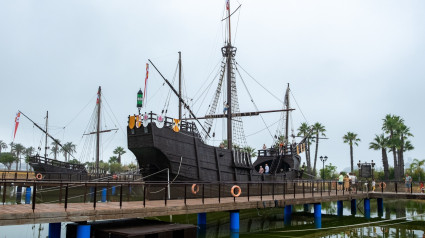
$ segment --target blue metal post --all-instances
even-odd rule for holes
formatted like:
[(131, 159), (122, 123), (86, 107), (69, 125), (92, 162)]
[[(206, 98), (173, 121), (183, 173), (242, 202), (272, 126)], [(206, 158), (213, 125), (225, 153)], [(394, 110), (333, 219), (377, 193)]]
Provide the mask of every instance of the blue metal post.
[(315, 228), (319, 228), (323, 227), (321, 225), (321, 204), (319, 203), (315, 204), (314, 205), (314, 214), (315, 224)]
[(202, 238), (206, 237), (206, 231), (207, 217), (207, 213), (198, 213), (197, 223), (198, 225), (197, 232), (197, 236), (198, 238)]
[(91, 226), (89, 225), (78, 225), (77, 228), (77, 238), (90, 238), (90, 232)]
[(113, 185), (111, 191), (112, 195), (115, 195), (116, 191), (116, 187), (114, 186)]
[(286, 205), (284, 209), (284, 224), (285, 226), (289, 226), (291, 225), (291, 221), (292, 207), (291, 205)]
[(61, 223), (49, 223), (49, 227), (48, 236), (50, 238), (60, 238), (61, 236)]
[(366, 219), (370, 219), (370, 199), (365, 198), (364, 201), (364, 215)]
[(105, 188), (102, 188), (101, 202), (106, 202), (107, 188), (103, 187)]
[(198, 213), (197, 224), (200, 225), (206, 225), (207, 223), (207, 214), (205, 213)]
[(239, 211), (237, 210), (235, 211), (230, 211), (230, 232), (233, 233), (238, 233), (240, 228), (239, 221)]
[(21, 204), (22, 196), (22, 186), (17, 186), (16, 202), (17, 204)]
[(31, 198), (31, 187), (26, 187), (25, 200), (25, 204), (30, 204)]
[(357, 208), (356, 205), (356, 199), (352, 199), (351, 202), (351, 213), (352, 215), (356, 215)]
[(310, 209), (309, 204), (304, 204), (304, 212), (310, 212)]
[(343, 202), (342, 200), (338, 200), (337, 203), (337, 216), (343, 216)]
[(377, 198), (378, 214), (378, 216), (382, 217), (383, 215), (384, 206), (383, 202), (383, 198)]

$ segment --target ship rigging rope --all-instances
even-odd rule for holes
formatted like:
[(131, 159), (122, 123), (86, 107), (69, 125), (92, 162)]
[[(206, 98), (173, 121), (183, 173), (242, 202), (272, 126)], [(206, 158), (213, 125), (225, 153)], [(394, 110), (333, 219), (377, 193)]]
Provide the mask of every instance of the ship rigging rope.
[(300, 111), (303, 117), (307, 124), (309, 124), (308, 121), (304, 115), (304, 114), (301, 109), (302, 108), (298, 105), (297, 101), (292, 93), (292, 90), (290, 90), (290, 92), (297, 106), (297, 107)]
[[(372, 222), (368, 222), (356, 224), (339, 226), (330, 227), (320, 228), (320, 230), (326, 230), (342, 228), (353, 227), (363, 226), (376, 224), (385, 223), (386, 223), (397, 220), (404, 220), (408, 218), (413, 218), (413, 216), (409, 217), (407, 216), (405, 217), (397, 218), (389, 220), (378, 221)], [(279, 231), (275, 231), (273, 232), (281, 233), (296, 232), (313, 231), (317, 231), (317, 227), (312, 229), (292, 230)], [(384, 225), (379, 225), (384, 227), (387, 226), (405, 223), (412, 222), (415, 220), (410, 220), (408, 221), (403, 221), (399, 223), (392, 223)], [(423, 214), (416, 214), (415, 217), (417, 216), (421, 216), (425, 215), (425, 213), (421, 213)]]
[[(235, 66), (235, 68), (238, 73), (239, 77), (240, 77), (243, 84), (250, 98), (250, 99), (254, 106), (256, 111), (258, 112), (259, 110), (256, 104), (253, 99), (251, 94), (246, 85), (244, 80), (243, 79), (237, 66)], [(273, 136), (271, 132), (267, 126), (267, 124), (264, 119), (262, 115), (260, 114), (259, 114), (270, 135), (273, 139)], [(236, 65), (238, 63), (234, 60), (233, 60)]]
[[(114, 127), (119, 127), (119, 128), (123, 134), (124, 137), (126, 137), (125, 133), (124, 135), (124, 130), (122, 128), (120, 123), (119, 122), (119, 121), (114, 113), (105, 96), (103, 94), (103, 99), (105, 99), (106, 104), (111, 112), (113, 116), (113, 117), (113, 118), (110, 116), (109, 114), (109, 116), (111, 120), (114, 124), (116, 126)], [(113, 120), (114, 117), (115, 120), (115, 122), (113, 122)]]
[[(169, 90), (166, 100), (164, 107), (162, 111), (166, 110), (165, 111), (165, 115), (167, 114), (169, 105), (171, 100), (171, 91), (172, 91), (170, 87)], [(178, 69), (178, 63), (177, 63), (173, 78), (172, 83), (171, 81), (171, 85), (175, 85), (174, 84), (176, 77)]]
[[(199, 106), (197, 113), (198, 113), (202, 106), (213, 84), (218, 77), (220, 73), (220, 71), (217, 71), (216, 75), (214, 76), (209, 84), (202, 92), (199, 96), (199, 97), (194, 100), (193, 104), (195, 105), (199, 100), (203, 95), (203, 98)], [(222, 64), (222, 60), (216, 64), (216, 65), (213, 70), (208, 77), (208, 78), (211, 76), (212, 72), (216, 71), (217, 67), (221, 62)], [(203, 86), (204, 88), (205, 83), (209, 80), (205, 80), (205, 82), (198, 91), (195, 95), (198, 94), (198, 93)], [(208, 113), (209, 108), (211, 105), (211, 103), (208, 107), (207, 111)], [(195, 99), (195, 96), (194, 97)]]
[(97, 94), (95, 95), (91, 98), (90, 99), (84, 107), (78, 112), (76, 116), (67, 123), (63, 128), (65, 128), (71, 124), (85, 109), (88, 105), (94, 101), (94, 98), (96, 98)]
[(261, 84), (252, 76), (237, 62), (235, 60), (236, 65), (238, 66), (251, 78), (259, 85), (265, 90), (272, 96), (277, 99), (277, 100), (283, 104), (285, 103), (279, 98), (272, 93)]

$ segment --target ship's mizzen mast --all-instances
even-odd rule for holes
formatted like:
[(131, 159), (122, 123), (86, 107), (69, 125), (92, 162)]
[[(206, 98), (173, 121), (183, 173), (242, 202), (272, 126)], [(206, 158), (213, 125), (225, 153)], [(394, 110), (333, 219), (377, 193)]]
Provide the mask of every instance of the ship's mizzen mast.
[(97, 117), (96, 136), (96, 173), (99, 174), (99, 166), (100, 148), (100, 122), (101, 104), (101, 88), (99, 85), (98, 93), (97, 108)]
[[(285, 134), (285, 138), (287, 144), (289, 141), (288, 135), (289, 127), (289, 111), (290, 110), (286, 111), (286, 119)], [(289, 84), (288, 82), (288, 86), (285, 97), (286, 105), (285, 105), (287, 110), (288, 108), (289, 110)]]
[(89, 135), (96, 134), (96, 160), (95, 165), (96, 173), (99, 174), (99, 170), (100, 152), (100, 134), (103, 133), (113, 131), (119, 129), (115, 129), (101, 130), (101, 104), (102, 100), (101, 95), (101, 87), (99, 86), (97, 95), (98, 95), (96, 103), (96, 119), (95, 117), (96, 123), (96, 131), (84, 134), (82, 135)]
[[(181, 78), (181, 64), (182, 66), (181, 57), (181, 53), (179, 50), (178, 54), (179, 52), (179, 59), (178, 63), (179, 67), (179, 99), (182, 98), (181, 91), (182, 86), (181, 83), (182, 83)], [(182, 103), (180, 99), (179, 101), (179, 118), (180, 122), (182, 118)]]
[(45, 140), (45, 153), (44, 155), (46, 159), (47, 157), (47, 152), (48, 146), (47, 142), (48, 138), (48, 132), (47, 134), (48, 130), (48, 110), (46, 113), (46, 126), (45, 133), (46, 131)]

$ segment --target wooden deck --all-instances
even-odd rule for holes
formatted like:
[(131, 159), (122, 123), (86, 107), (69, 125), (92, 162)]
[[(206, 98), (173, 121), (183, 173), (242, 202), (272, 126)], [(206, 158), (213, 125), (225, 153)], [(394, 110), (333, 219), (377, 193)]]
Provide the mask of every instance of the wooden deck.
[(234, 200), (232, 197), (221, 198), (220, 203), (217, 198), (205, 198), (203, 204), (201, 198), (197, 199), (187, 199), (185, 206), (184, 200), (167, 200), (167, 206), (164, 200), (146, 201), (145, 208), (142, 201), (128, 202), (123, 202), (121, 209), (118, 202), (98, 202), (95, 210), (92, 203), (68, 203), (66, 211), (63, 204), (38, 204), (33, 213), (32, 205), (2, 205), (0, 211), (0, 226), (11, 225), (62, 222), (75, 222), (116, 219), (131, 218), (139, 218), (156, 216), (188, 214), (206, 212), (212, 212), (273, 207), (282, 207), (286, 205), (305, 204), (328, 202), (332, 201), (371, 198), (413, 199), (425, 199), (425, 194), (389, 193), (365, 193), (338, 195), (333, 192), (330, 194), (315, 194), (314, 198), (311, 194), (302, 194), (288, 195), (284, 199), (282, 195), (269, 196), (263, 196), (261, 201), (261, 196), (253, 196), (248, 199), (247, 197), (239, 197)]

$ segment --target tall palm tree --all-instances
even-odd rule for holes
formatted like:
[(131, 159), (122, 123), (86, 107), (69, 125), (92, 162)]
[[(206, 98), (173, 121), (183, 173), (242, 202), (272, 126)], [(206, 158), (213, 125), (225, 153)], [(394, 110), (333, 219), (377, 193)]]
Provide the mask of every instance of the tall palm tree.
[(307, 167), (307, 171), (310, 173), (311, 173), (311, 169), (310, 144), (310, 137), (311, 129), (309, 125), (308, 127), (308, 124), (304, 122), (301, 125), (298, 129), (298, 136), (308, 137), (306, 140), (306, 152), (305, 156), (306, 156)]
[[(399, 173), (400, 175), (404, 174), (404, 156), (406, 140), (407, 140), (409, 136), (413, 136), (414, 135), (410, 133), (410, 128), (405, 125), (403, 119), (400, 119), (399, 123), (396, 129), (397, 138), (397, 142), (398, 142), (396, 146), (397, 150), (399, 166)], [(414, 147), (410, 144), (409, 143), (410, 147)], [(412, 150), (414, 148), (412, 148), (408, 150)]]
[(388, 145), (393, 154), (394, 164), (394, 171), (395, 179), (398, 180), (400, 179), (399, 167), (396, 152), (396, 146), (397, 142), (395, 136), (394, 137), (395, 131), (396, 129), (399, 124), (399, 122), (400, 118), (397, 116), (389, 114), (387, 114), (383, 120), (383, 124), (382, 129), (385, 133), (389, 133), (390, 136), (388, 141)]
[(118, 146), (113, 152), (114, 154), (118, 155), (118, 163), (121, 164), (121, 155), (125, 154), (126, 152), (123, 147)]
[(1, 140), (0, 141), (0, 155), (2, 151), (2, 149), (7, 149), (8, 147), (6, 143)]
[(70, 155), (75, 152), (76, 152), (76, 145), (71, 142), (68, 142), (64, 144), (60, 151), (62, 152), (65, 158), (65, 162), (67, 162), (69, 158), (69, 154)]
[(34, 153), (35, 150), (34, 147), (31, 146), (31, 147), (26, 148), (24, 154), (25, 152), (25, 159), (26, 167), (26, 171), (28, 171), (28, 167), (29, 159)]
[(60, 151), (60, 146), (59, 148), (60, 140), (56, 140), (52, 142), (51, 145), (52, 145), (50, 149), (51, 151), (51, 153), (49, 153), (54, 155), (54, 159), (56, 160), (57, 159), (57, 155)]
[(21, 155), (25, 152), (25, 148), (22, 144), (16, 143), (14, 143), (12, 148), (12, 152), (15, 153), (16, 157), (16, 171), (18, 171), (18, 164), (20, 164), (21, 159)]
[(351, 132), (346, 132), (348, 133), (343, 136), (343, 142), (349, 144), (350, 148), (350, 152), (351, 166), (351, 172), (353, 172), (354, 168), (353, 150), (353, 145), (354, 145), (358, 146), (358, 142), (362, 141), (358, 138), (356, 137), (359, 136), (355, 133)]
[(389, 180), (389, 167), (387, 153), (388, 142), (388, 138), (386, 138), (384, 134), (380, 134), (382, 135), (375, 135), (374, 141), (370, 142), (369, 147), (369, 149), (377, 150), (381, 150), (382, 154), (382, 159), (384, 170), (384, 175), (386, 180)]
[(252, 157), (256, 157), (257, 155), (257, 153), (255, 149), (249, 146), (247, 146), (243, 148), (243, 151), (247, 153)]
[(315, 139), (316, 145), (315, 156), (314, 161), (313, 174), (316, 175), (316, 165), (318, 153), (319, 137), (320, 136), (326, 136), (324, 132), (326, 131), (325, 127), (319, 123), (317, 122), (312, 126), (313, 132), (316, 138)]

